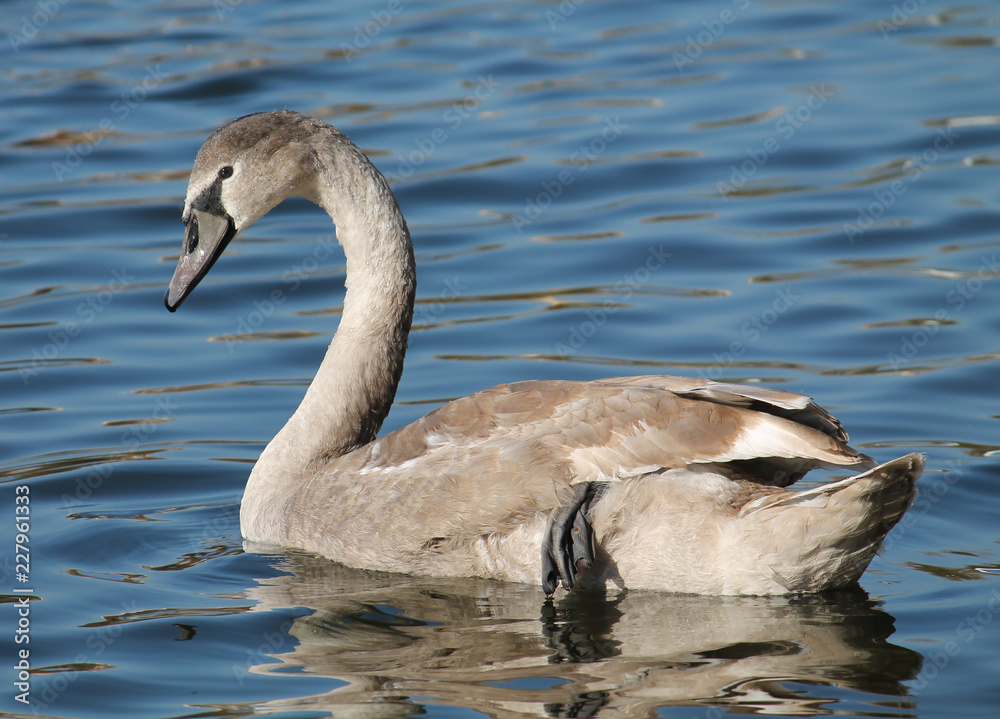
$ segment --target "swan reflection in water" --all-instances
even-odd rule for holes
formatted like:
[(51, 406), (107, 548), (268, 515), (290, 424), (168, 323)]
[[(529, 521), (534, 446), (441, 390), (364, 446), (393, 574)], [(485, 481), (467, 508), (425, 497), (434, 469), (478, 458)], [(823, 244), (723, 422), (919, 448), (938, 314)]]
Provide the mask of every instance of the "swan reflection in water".
[(346, 684), (325, 694), (253, 705), (257, 711), (321, 710), (356, 716), (411, 716), (434, 704), (468, 708), (492, 717), (563, 716), (653, 716), (659, 706), (703, 706), (705, 717), (752, 713), (810, 715), (834, 713), (843, 689), (878, 695), (878, 716), (914, 716), (915, 703), (902, 683), (920, 672), (921, 654), (885, 641), (894, 631), (893, 619), (859, 588), (830, 594), (795, 597), (711, 597), (635, 591), (617, 594), (573, 592), (553, 602), (538, 587), (476, 579), (433, 579), (356, 570), (293, 550), (282, 554), (277, 567), (292, 574), (262, 580), (248, 592), (256, 611), (275, 611), (293, 639), (277, 648), (272, 661), (249, 668), (256, 673), (287, 672), (291, 666), (308, 675), (337, 678)]

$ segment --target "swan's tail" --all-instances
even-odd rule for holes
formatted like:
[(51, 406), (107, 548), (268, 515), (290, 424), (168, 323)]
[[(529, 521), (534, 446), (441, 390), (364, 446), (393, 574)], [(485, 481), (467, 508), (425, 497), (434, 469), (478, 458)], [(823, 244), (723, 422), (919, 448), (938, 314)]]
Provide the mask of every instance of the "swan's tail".
[(802, 491), (767, 496), (751, 502), (742, 508), (740, 514), (761, 533), (780, 532), (785, 540), (771, 545), (783, 548), (766, 558), (774, 579), (791, 592), (816, 591), (847, 586), (859, 578), (881, 546), (885, 537), (901, 518), (916, 497), (916, 481), (923, 470), (925, 455), (911, 454), (875, 467), (861, 474), (833, 483)]

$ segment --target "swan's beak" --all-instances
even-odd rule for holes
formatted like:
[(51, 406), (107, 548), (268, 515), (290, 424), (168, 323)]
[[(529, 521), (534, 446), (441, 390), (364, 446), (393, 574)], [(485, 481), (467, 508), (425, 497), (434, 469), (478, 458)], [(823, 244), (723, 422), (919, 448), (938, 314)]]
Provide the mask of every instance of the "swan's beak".
[(192, 209), (187, 220), (184, 243), (181, 255), (165, 296), (164, 301), (168, 310), (174, 312), (208, 272), (236, 234), (236, 229), (232, 218), (227, 215), (217, 215), (201, 210)]

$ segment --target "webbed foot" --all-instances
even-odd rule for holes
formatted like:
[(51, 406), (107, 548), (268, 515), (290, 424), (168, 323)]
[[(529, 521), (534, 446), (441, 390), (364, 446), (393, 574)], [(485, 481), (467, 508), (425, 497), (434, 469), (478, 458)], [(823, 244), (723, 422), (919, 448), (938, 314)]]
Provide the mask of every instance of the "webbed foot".
[(552, 594), (561, 580), (565, 590), (573, 589), (578, 572), (590, 567), (594, 563), (595, 546), (592, 528), (586, 516), (592, 503), (598, 500), (606, 488), (606, 482), (585, 482), (576, 486), (573, 497), (569, 503), (552, 511), (548, 520), (542, 544), (542, 586), (546, 594)]

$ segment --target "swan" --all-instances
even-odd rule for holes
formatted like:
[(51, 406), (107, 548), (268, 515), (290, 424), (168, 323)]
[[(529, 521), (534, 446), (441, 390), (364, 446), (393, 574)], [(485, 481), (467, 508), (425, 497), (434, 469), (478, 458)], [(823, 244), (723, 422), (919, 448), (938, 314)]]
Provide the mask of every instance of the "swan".
[[(777, 389), (671, 376), (634, 376), (588, 381), (526, 381), (501, 385), (447, 403), (416, 422), (378, 438), (401, 376), (416, 287), (414, 252), (406, 222), (384, 177), (346, 135), (327, 123), (288, 109), (241, 116), (212, 133), (196, 155), (184, 204), (185, 237), (165, 298), (166, 308), (175, 312), (236, 236), (290, 195), (302, 197), (322, 207), (332, 219), (347, 261), (346, 293), (339, 327), (298, 409), (262, 452), (247, 481), (240, 512), (241, 531), (246, 541), (301, 548), (357, 568), (432, 576), (473, 576), (541, 585), (549, 595), (559, 587), (624, 588), (716, 595), (771, 595), (821, 591), (855, 584), (893, 527), (913, 501), (925, 457), (914, 453), (880, 465), (850, 446), (840, 422), (805, 396)], [(799, 492), (785, 489), (812, 468), (855, 470), (854, 476)]]

